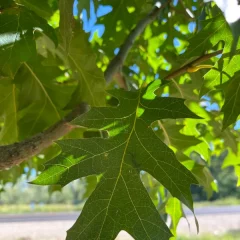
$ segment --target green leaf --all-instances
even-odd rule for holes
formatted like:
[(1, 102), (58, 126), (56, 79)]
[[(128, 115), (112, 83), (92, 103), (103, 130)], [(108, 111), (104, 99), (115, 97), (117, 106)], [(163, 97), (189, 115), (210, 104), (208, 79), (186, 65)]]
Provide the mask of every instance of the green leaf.
[(225, 168), (231, 166), (240, 165), (240, 143), (238, 143), (238, 150), (236, 155), (231, 149), (228, 149), (228, 153), (225, 159), (224, 160), (222, 167), (223, 168)]
[(68, 55), (69, 47), (70, 43), (73, 36), (73, 30), (72, 28), (74, 19), (73, 16), (73, 4), (74, 0), (61, 0), (59, 1), (60, 17), (60, 33), (62, 40), (63, 45), (66, 52)]
[(239, 187), (240, 185), (240, 166), (238, 165), (234, 167), (235, 170), (235, 174), (238, 178), (237, 187)]
[(176, 233), (177, 227), (179, 222), (182, 217), (185, 217), (185, 215), (184, 215), (181, 203), (177, 198), (170, 197), (167, 202), (165, 208), (167, 213), (170, 215), (171, 219), (171, 229), (173, 234), (176, 235)]
[(182, 150), (198, 144), (202, 142), (201, 141), (193, 136), (189, 136), (181, 134), (180, 131), (184, 126), (185, 125), (175, 125), (170, 121), (168, 120), (167, 122), (163, 123), (160, 121), (158, 121), (158, 122), (160, 129), (161, 129), (159, 134), (158, 134), (160, 138), (165, 140), (164, 142), (168, 145), (170, 145), (174, 147), (179, 150)]
[[(98, 0), (98, 5), (108, 5), (112, 6), (112, 11), (105, 16), (99, 18), (97, 23), (104, 25), (106, 30), (103, 36), (103, 44), (104, 50), (111, 55), (112, 57), (114, 53), (114, 49), (122, 45), (129, 32), (139, 20), (146, 16), (146, 12), (141, 12), (143, 6), (146, 2), (146, 0), (122, 0), (120, 5), (118, 1), (102, 0), (101, 3)], [(96, 6), (97, 0), (95, 4)]]
[(82, 101), (86, 101), (93, 106), (101, 106), (105, 105), (105, 96), (104, 92), (105, 82), (103, 74), (101, 70), (97, 68), (96, 63), (96, 57), (92, 50), (88, 41), (86, 33), (82, 30), (82, 26), (75, 21), (73, 17), (73, 0), (70, 1), (66, 0), (60, 0), (60, 33), (62, 41), (60, 48), (64, 53), (63, 55), (63, 59), (72, 71), (73, 73), (73, 79), (76, 79), (78, 81), (78, 85), (73, 94), (70, 103), (66, 106), (66, 110), (71, 108), (78, 103)]
[(0, 21), (1, 25), (0, 32), (0, 74), (9, 76), (13, 78), (22, 62), (26, 61), (36, 53), (34, 33), (36, 31), (42, 31), (48, 36), (57, 44), (57, 40), (53, 29), (48, 25), (46, 21), (38, 16), (32, 12), (28, 11), (22, 7), (18, 7), (12, 9), (6, 10), (0, 14)]
[(33, 11), (40, 16), (44, 18), (50, 18), (53, 13), (50, 6), (49, 5), (49, 1), (47, 0), (40, 0), (42, 1), (36, 0), (14, 0), (19, 4), (20, 4)]
[(240, 26), (240, 22), (239, 17), (240, 19), (239, 11), (240, 9), (238, 0), (232, 1), (218, 1), (216, 0), (215, 2), (217, 5), (222, 11), (223, 12), (227, 22), (229, 22), (229, 24), (231, 28), (233, 36), (232, 50), (232, 54), (234, 54), (236, 47), (240, 34), (239, 28)]
[(25, 138), (39, 132), (52, 125), (56, 122), (62, 119), (66, 113), (62, 110), (69, 101), (70, 101), (71, 95), (74, 90), (74, 86), (67, 86), (59, 83), (55, 80), (64, 73), (59, 68), (55, 67), (49, 67), (41, 65), (41, 61), (31, 61), (23, 64), (17, 73), (15, 77), (14, 82), (19, 90), (18, 106), (19, 116), (19, 129), (21, 132), (21, 138)]
[(214, 127), (213, 128), (213, 133), (216, 140), (216, 138), (223, 139), (224, 142), (223, 143), (226, 149), (227, 147), (231, 148), (234, 153), (237, 153), (238, 151), (238, 146), (237, 136), (236, 138), (234, 131), (230, 128), (226, 128), (223, 132), (222, 121), (221, 122), (214, 120), (210, 121), (209, 122), (210, 126)]
[(232, 167), (233, 165), (235, 172), (235, 174), (238, 178), (237, 185), (239, 188), (240, 184), (240, 143), (238, 143), (238, 149), (237, 153), (235, 153), (230, 149), (228, 149), (228, 153), (225, 159), (224, 160), (222, 167), (223, 169), (228, 167)]
[(205, 165), (201, 164), (199, 164), (191, 160), (188, 160), (183, 162), (183, 165), (187, 167), (191, 171), (198, 181), (201, 186), (203, 186), (205, 191), (206, 191), (208, 199), (212, 196), (213, 192), (214, 188), (213, 190), (212, 184), (214, 183), (214, 179), (210, 171)]
[(230, 125), (236, 122), (237, 118), (240, 113), (240, 73), (237, 73), (230, 81), (225, 84), (224, 85), (225, 101), (221, 111), (224, 113), (223, 125), (223, 129), (227, 128)]
[[(230, 80), (229, 79), (233, 77), (236, 72), (239, 71), (239, 66), (238, 62), (240, 61), (240, 56), (238, 55), (234, 55), (230, 61), (230, 54), (225, 54), (227, 55), (223, 55), (221, 59), (214, 65), (214, 69), (210, 70), (204, 77), (204, 84), (201, 90), (200, 94), (201, 96), (206, 94), (210, 92), (210, 90), (214, 90), (215, 87), (223, 83), (225, 83)], [(220, 70), (215, 70), (218, 69)]]
[(195, 73), (191, 73), (189, 77), (183, 75), (182, 77), (184, 80), (184, 81), (189, 78), (191, 79), (191, 83), (186, 82), (182, 84), (180, 84), (181, 80), (177, 81), (173, 79), (172, 78), (169, 84), (170, 89), (169, 91), (170, 97), (178, 97), (186, 99), (189, 101), (194, 101), (198, 102), (199, 100), (199, 96), (198, 92), (202, 85), (202, 75), (199, 71)]
[(0, 143), (1, 145), (5, 145), (19, 141), (18, 140), (18, 135), (17, 114), (17, 105), (18, 105), (17, 101), (18, 91), (15, 85), (13, 84), (12, 84), (5, 85), (0, 85), (0, 123), (1, 121), (2, 125), (0, 128)]
[[(200, 136), (200, 132), (198, 131), (197, 126), (199, 124), (203, 124), (204, 126), (208, 126), (209, 115), (204, 108), (201, 107), (199, 103), (191, 102), (191, 104), (189, 104), (190, 109), (194, 109), (194, 110), (198, 115), (202, 117), (203, 118), (199, 120), (191, 119), (185, 119), (184, 122), (185, 127), (182, 129), (182, 133), (186, 135), (194, 136), (201, 140), (202, 142), (195, 146), (190, 147), (184, 151), (184, 155), (185, 154), (190, 157), (191, 152), (197, 152), (207, 161), (211, 160), (210, 159), (210, 152), (209, 139), (204, 136)], [(208, 131), (210, 132), (211, 134), (210, 129)]]
[(232, 36), (228, 23), (227, 23), (224, 18), (221, 14), (217, 16), (217, 17), (206, 20), (202, 22), (202, 23), (204, 27), (196, 34), (191, 38), (189, 40), (189, 46), (187, 50), (183, 55), (182, 58), (188, 60), (189, 60), (190, 57), (199, 56), (203, 55), (206, 51), (211, 49), (221, 41), (225, 41), (224, 52), (229, 52), (231, 48), (231, 44)]
[(140, 171), (143, 170), (149, 173), (168, 189), (172, 195), (180, 200), (191, 209), (193, 209), (189, 185), (198, 183), (191, 173), (179, 163), (174, 154), (155, 134), (151, 128), (151, 123), (159, 119), (192, 118), (199, 118), (184, 105), (184, 100), (176, 98), (162, 98), (156, 97), (152, 100), (148, 99), (153, 95), (144, 89), (134, 92), (126, 92), (122, 90), (113, 90), (109, 92), (120, 101), (118, 107), (110, 108), (105, 107), (93, 108), (87, 113), (76, 119), (73, 123), (86, 127), (109, 131), (109, 138), (96, 138), (73, 140), (63, 140), (58, 142), (62, 149), (62, 154), (55, 159), (46, 164), (46, 170), (32, 183), (41, 184), (59, 184), (63, 186), (76, 179), (91, 175), (102, 175), (101, 179), (93, 193), (89, 198), (80, 216), (75, 224), (68, 232), (67, 239), (114, 239), (121, 230), (125, 230), (137, 240), (144, 239), (169, 239), (171, 234), (152, 203), (140, 179)]
[[(190, 58), (196, 56), (202, 56), (206, 51), (211, 50), (220, 42), (223, 41), (224, 43), (223, 55), (221, 59), (214, 65), (214, 68), (209, 71), (204, 77), (204, 84), (201, 90), (200, 95), (202, 96), (206, 94), (211, 90), (215, 89), (215, 86), (228, 81), (229, 76), (233, 76), (235, 72), (239, 69), (238, 63), (240, 59), (238, 55), (233, 56), (232, 60), (230, 62), (230, 57), (231, 45), (233, 37), (229, 26), (222, 15), (204, 21), (204, 26), (202, 30), (198, 33), (193, 36), (189, 41), (189, 46), (187, 51), (183, 55), (182, 59), (188, 60)], [(240, 48), (240, 42), (238, 46)]]
[[(105, 106), (105, 92), (104, 94), (105, 82), (103, 73), (96, 65), (96, 57), (92, 50), (86, 37), (87, 37), (85, 33), (81, 30), (80, 26), (75, 28), (74, 35), (70, 42), (69, 51), (67, 55), (68, 64), (73, 73), (73, 78), (78, 81), (78, 87), (72, 97), (72, 101), (68, 107), (77, 102), (85, 101), (89, 103), (90, 105), (95, 106)], [(62, 51), (64, 49), (61, 47)]]
[(230, 22), (230, 27), (232, 31), (233, 36), (233, 40), (231, 50), (231, 54), (235, 54), (236, 52), (236, 50), (240, 36), (240, 21), (238, 18), (238, 21), (231, 23)]
[[(222, 16), (214, 19), (208, 24), (209, 28), (203, 30), (203, 35), (209, 33), (210, 29), (214, 34), (210, 34), (210, 41), (213, 47), (215, 45), (220, 41), (224, 41), (224, 45), (223, 54), (221, 58), (214, 66), (214, 68), (209, 71), (204, 77), (205, 81), (200, 93), (201, 96), (206, 94), (216, 86), (223, 83), (227, 82), (231, 76), (233, 76), (239, 69), (239, 63), (240, 59), (239, 55), (231, 56), (232, 46), (232, 39), (233, 39), (231, 31), (228, 24)], [(240, 43), (237, 46), (238, 49), (240, 47)], [(196, 37), (202, 37), (197, 35), (196, 35)]]
[(13, 0), (0, 0), (0, 8), (3, 9), (10, 7), (13, 5)]

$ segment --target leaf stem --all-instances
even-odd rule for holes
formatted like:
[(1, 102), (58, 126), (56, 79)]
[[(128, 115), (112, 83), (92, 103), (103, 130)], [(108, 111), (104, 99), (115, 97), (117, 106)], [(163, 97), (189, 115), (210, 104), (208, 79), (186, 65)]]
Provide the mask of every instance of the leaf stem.
[(205, 61), (210, 59), (211, 58), (220, 54), (222, 54), (223, 50), (220, 50), (213, 52), (199, 57), (191, 62), (176, 70), (167, 75), (164, 79), (166, 80), (170, 80), (174, 78), (187, 72), (189, 68), (196, 66), (201, 63)]

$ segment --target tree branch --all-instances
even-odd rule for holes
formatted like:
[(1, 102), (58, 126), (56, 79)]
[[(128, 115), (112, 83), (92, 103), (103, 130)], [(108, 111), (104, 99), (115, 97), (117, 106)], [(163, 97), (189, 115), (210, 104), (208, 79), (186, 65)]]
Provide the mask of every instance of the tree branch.
[[(51, 145), (52, 143), (68, 133), (76, 127), (70, 123), (73, 119), (80, 115), (84, 113), (88, 110), (88, 105), (83, 102), (80, 106), (75, 109), (68, 115), (65, 118), (43, 132), (36, 135), (24, 141), (4, 146), (0, 146), (0, 170), (6, 169), (23, 162), (38, 154), (43, 150)], [(167, 5), (169, 1), (166, 1), (166, 3), (160, 7), (155, 7), (152, 12), (139, 22), (136, 27), (132, 30), (121, 47), (119, 52), (112, 60), (108, 66), (105, 72), (105, 78), (107, 83), (111, 81), (113, 76), (118, 72), (119, 72), (123, 64), (127, 57), (129, 52), (133, 45), (137, 37), (143, 32), (147, 25), (153, 22), (161, 11)], [(188, 68), (196, 65), (212, 57), (222, 53), (222, 50), (212, 53), (204, 55), (191, 62), (166, 76), (165, 79), (169, 80), (183, 73), (187, 72)]]
[(118, 53), (111, 61), (106, 70), (104, 74), (105, 76), (106, 82), (109, 83), (112, 79), (115, 74), (120, 71), (121, 68), (128, 55), (129, 52), (138, 36), (141, 35), (145, 28), (155, 20), (163, 8), (165, 8), (169, 1), (166, 1), (166, 3), (160, 7), (155, 7), (151, 13), (149, 14), (138, 23), (136, 27), (132, 30), (120, 48), (119, 52)]
[(201, 56), (189, 63), (178, 69), (167, 75), (164, 79), (165, 80), (171, 80), (171, 79), (176, 77), (187, 72), (190, 67), (192, 67), (196, 66), (205, 61), (211, 58), (220, 54), (222, 54), (223, 50), (218, 50), (218, 51)]
[(34, 136), (24, 141), (4, 146), (0, 146), (0, 170), (6, 169), (23, 162), (38, 154), (43, 150), (51, 145), (52, 143), (68, 133), (77, 126), (75, 126), (70, 124), (71, 121), (78, 116), (84, 113), (88, 110), (88, 104), (82, 103), (63, 119), (45, 131)]
[[(24, 141), (4, 146), (0, 146), (0, 170), (6, 169), (19, 164), (28, 159), (38, 154), (43, 150), (51, 145), (52, 143), (68, 133), (76, 127), (70, 123), (73, 119), (82, 114), (86, 112), (88, 108), (87, 104), (82, 103), (78, 108), (73, 110), (69, 115), (45, 131), (34, 136)], [(105, 72), (105, 78), (107, 83), (111, 81), (112, 78), (120, 69), (127, 57), (129, 52), (133, 45), (136, 39), (144, 30), (146, 26), (154, 21), (162, 9), (167, 5), (169, 1), (168, 1), (159, 8), (155, 7), (152, 12), (138, 23), (136, 27), (132, 30), (121, 47), (119, 53), (112, 60), (107, 68)]]

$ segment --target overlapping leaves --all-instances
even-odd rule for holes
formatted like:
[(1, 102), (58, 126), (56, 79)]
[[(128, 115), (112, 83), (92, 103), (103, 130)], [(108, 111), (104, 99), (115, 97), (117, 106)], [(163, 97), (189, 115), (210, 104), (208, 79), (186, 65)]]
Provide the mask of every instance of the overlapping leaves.
[(17, 7), (4, 11), (0, 16), (0, 22), (1, 26), (0, 31), (0, 72), (1, 76), (9, 76), (13, 79), (22, 61), (26, 61), (35, 54), (36, 50), (35, 44), (34, 33), (36, 31), (42, 31), (52, 39), (57, 44), (57, 39), (53, 29), (49, 26), (45, 20), (41, 18), (33, 12), (29, 11), (25, 7), (15, 6)]
[(60, 50), (64, 52), (63, 59), (66, 65), (71, 69), (72, 73), (72, 78), (76, 80), (78, 84), (78, 86), (72, 96), (72, 100), (68, 106), (68, 107), (72, 107), (73, 105), (82, 101), (86, 101), (93, 106), (100, 106), (104, 105), (105, 97), (103, 90), (105, 85), (105, 81), (102, 73), (100, 69), (98, 69), (95, 63), (96, 61), (96, 57), (90, 49), (90, 45), (86, 37), (86, 35), (81, 28), (80, 24), (76, 22), (73, 16), (72, 10), (73, 6), (73, 0), (70, 1), (66, 0), (60, 0), (60, 13), (61, 17), (60, 21), (60, 25), (61, 45), (59, 46)]
[(40, 0), (42, 1), (34, 0), (15, 0), (17, 4), (23, 5), (29, 9), (33, 11), (40, 16), (48, 19), (49, 18), (51, 17), (53, 13), (51, 8), (49, 4), (49, 0)]
[(152, 85), (135, 92), (126, 92), (122, 90), (113, 90), (109, 92), (119, 100), (119, 106), (114, 108), (107, 107), (93, 108), (83, 116), (76, 119), (74, 123), (85, 127), (101, 129), (109, 132), (109, 138), (96, 138), (73, 140), (64, 140), (58, 142), (62, 149), (62, 154), (47, 164), (46, 169), (33, 183), (40, 184), (58, 184), (65, 185), (74, 180), (89, 175), (101, 175), (101, 179), (95, 190), (88, 200), (80, 216), (74, 226), (68, 233), (68, 239), (114, 239), (121, 230), (126, 230), (136, 239), (168, 239), (171, 235), (166, 226), (159, 216), (140, 180), (140, 171), (147, 171), (169, 190), (173, 196), (178, 198), (192, 210), (192, 201), (190, 191), (190, 185), (197, 182), (191, 173), (179, 163), (174, 154), (155, 134), (151, 129), (151, 123), (159, 119), (174, 118), (199, 118), (184, 105), (184, 100), (176, 98), (158, 98), (153, 93), (154, 87), (160, 83), (156, 82)]
[(19, 92), (17, 99), (18, 107), (16, 110), (18, 115), (18, 122), (20, 138), (23, 139), (29, 136), (31, 136), (41, 131), (47, 127), (62, 119), (65, 113), (63, 110), (67, 103), (70, 101), (71, 95), (74, 90), (74, 86), (66, 86), (56, 81), (58, 77), (62, 76), (63, 72), (58, 67), (48, 66), (43, 66), (39, 60), (28, 62), (24, 62), (14, 78), (14, 83)]
[[(95, 60), (95, 56), (91, 50), (84, 32), (80, 30), (79, 24), (74, 30), (71, 25), (74, 21), (72, 14), (72, 9), (73, 1), (60, 1), (61, 18), (60, 27), (61, 38), (57, 39), (57, 31), (50, 26), (46, 20), (41, 17), (51, 17), (51, 10), (47, 1), (44, 1), (41, 9), (36, 1), (23, 0), (19, 1), (10, 1), (8, 6), (2, 5), (3, 11), (0, 15), (0, 78), (1, 82), (0, 89), (1, 94), (0, 103), (1, 138), (0, 140), (1, 144), (9, 144), (26, 138), (40, 132), (63, 118), (67, 112), (66, 109), (74, 106), (80, 103), (80, 101), (85, 101), (92, 105), (103, 105), (105, 97), (103, 93), (104, 85), (103, 73), (96, 67)], [(67, 78), (77, 80), (69, 84), (63, 84), (62, 81)], [(61, 71), (58, 64), (61, 64)], [(73, 98), (76, 94), (78, 98)]]
[[(53, 29), (48, 25), (46, 21), (34, 13), (21, 6), (9, 1), (9, 5), (1, 5), (4, 10), (0, 15), (0, 22), (1, 26), (0, 33), (0, 78), (1, 82), (0, 89), (1, 94), (0, 101), (0, 116), (2, 125), (1, 132), (1, 138), (0, 140), (1, 144), (9, 144), (19, 140), (19, 130), (21, 131), (19, 124), (19, 118), (24, 117), (18, 114), (19, 107), (24, 99), (27, 95), (19, 90), (19, 84), (18, 86), (12, 83), (15, 78), (18, 71), (23, 62), (26, 62), (33, 58), (37, 55), (35, 42), (36, 32), (42, 32), (52, 39), (53, 43), (57, 44), (57, 39)], [(34, 126), (38, 121), (38, 111), (32, 123)], [(43, 130), (46, 125), (43, 127), (36, 126), (38, 130)], [(26, 92), (30, 92), (34, 88), (29, 88)], [(37, 112), (36, 108), (33, 112)], [(32, 103), (32, 98), (29, 102)], [(25, 118), (29, 120), (32, 118)], [(28, 134), (24, 133), (26, 137)]]
[[(222, 86), (228, 86), (233, 89), (235, 86), (237, 90), (237, 86), (239, 81), (234, 76), (239, 70), (239, 64), (240, 58), (238, 54), (231, 56), (231, 50), (233, 37), (230, 28), (228, 24), (222, 15), (218, 16), (205, 21), (203, 29), (192, 38), (190, 40), (190, 44), (188, 49), (184, 55), (183, 53), (183, 58), (188, 58), (194, 56), (200, 56), (204, 54), (207, 50), (211, 50), (219, 44), (223, 44), (223, 52), (221, 58), (217, 61), (213, 67), (204, 77), (204, 82), (200, 94), (201, 96), (207, 94), (221, 84), (225, 84)], [(225, 99), (225, 104), (221, 111), (224, 112), (223, 130), (224, 129), (236, 121), (236, 119), (239, 114), (238, 109), (236, 112), (236, 105), (237, 97), (237, 93), (233, 96), (229, 94), (230, 90), (222, 89), (226, 94)], [(237, 45), (237, 49), (240, 47), (240, 43)]]
[(215, 86), (228, 80), (229, 79), (229, 75), (232, 76), (236, 69), (236, 64), (238, 56), (236, 56), (230, 61), (229, 61), (231, 46), (232, 39), (232, 35), (228, 24), (222, 15), (207, 20), (203, 22), (204, 27), (201, 31), (193, 36), (189, 41), (189, 45), (188, 49), (184, 55), (183, 53), (183, 59), (187, 59), (191, 57), (204, 55), (206, 51), (212, 50), (218, 44), (222, 42), (224, 44), (224, 48), (223, 52), (224, 56), (215, 64), (215, 68), (209, 71), (204, 77), (205, 79), (204, 84), (201, 90), (201, 95), (207, 94), (211, 90), (213, 90)]
[[(17, 93), (17, 88), (13, 85), (0, 85), (0, 107), (1, 105), (0, 112), (0, 120), (2, 123), (0, 134), (0, 140), (2, 144), (8, 144), (12, 143), (18, 139), (18, 134), (17, 117), (16, 113), (17, 103), (16, 97)], [(11, 131), (11, 134), (8, 133)]]

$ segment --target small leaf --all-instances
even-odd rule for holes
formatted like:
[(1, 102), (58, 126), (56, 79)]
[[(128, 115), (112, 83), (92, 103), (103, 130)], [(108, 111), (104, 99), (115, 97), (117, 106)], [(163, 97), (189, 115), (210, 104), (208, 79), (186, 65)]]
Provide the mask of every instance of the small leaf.
[(163, 123), (160, 121), (158, 122), (161, 129), (159, 134), (160, 138), (165, 140), (164, 142), (168, 145), (170, 145), (174, 147), (179, 150), (182, 150), (198, 144), (202, 142), (201, 141), (193, 136), (188, 136), (180, 133), (180, 130), (185, 126), (183, 125), (176, 125), (172, 123), (172, 122), (168, 120), (167, 122)]
[(181, 202), (176, 198), (170, 197), (167, 202), (165, 207), (166, 211), (166, 213), (170, 215), (171, 219), (171, 229), (174, 236), (176, 236), (176, 232), (177, 228), (179, 222), (182, 217), (185, 217), (182, 207)]
[(212, 195), (214, 190), (212, 186), (213, 182), (214, 184), (214, 179), (210, 171), (205, 165), (199, 164), (191, 160), (187, 160), (189, 161), (184, 161), (183, 164), (185, 166), (192, 172), (198, 181), (201, 186), (203, 186), (203, 187), (207, 194), (208, 200)]
[(240, 143), (238, 143), (238, 149), (237, 153), (235, 153), (230, 149), (228, 149), (228, 153), (224, 160), (222, 167), (223, 168), (225, 168), (231, 166), (240, 165)]

